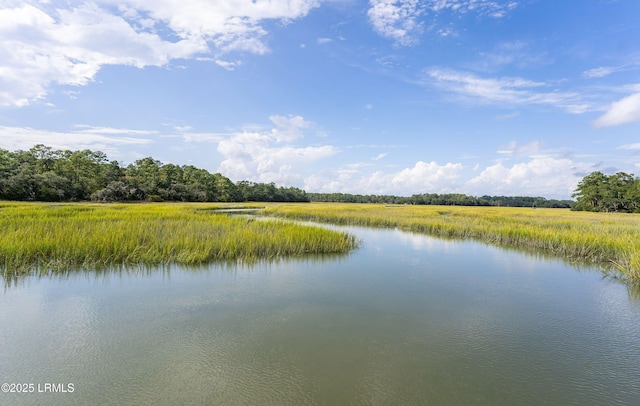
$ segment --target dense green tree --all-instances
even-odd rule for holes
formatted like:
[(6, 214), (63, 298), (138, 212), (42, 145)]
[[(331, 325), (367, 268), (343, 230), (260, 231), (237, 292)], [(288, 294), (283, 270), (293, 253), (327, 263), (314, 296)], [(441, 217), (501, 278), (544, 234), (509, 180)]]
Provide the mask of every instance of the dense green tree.
[(185, 190), (185, 200), (192, 201), (216, 201), (220, 200), (217, 183), (217, 177), (205, 170), (190, 165), (183, 167), (183, 178)]
[(636, 178), (626, 191), (625, 195), (625, 199), (627, 202), (629, 211), (637, 213), (640, 212), (640, 178)]
[(104, 153), (100, 152), (96, 152), (89, 150), (67, 152), (66, 167), (66, 173), (71, 182), (74, 193), (74, 198), (81, 199), (85, 199), (93, 193), (101, 188), (106, 184), (105, 180), (102, 176), (101, 166), (108, 162)]
[(73, 189), (70, 180), (51, 171), (37, 174), (33, 177), (34, 181), (34, 200), (43, 201), (59, 201), (68, 200), (70, 196), (68, 196), (69, 191)]
[(153, 196), (157, 195), (161, 179), (160, 172), (161, 162), (150, 157), (147, 157), (142, 159), (137, 160), (132, 164), (128, 165), (125, 171), (125, 175), (127, 182), (135, 186), (140, 190), (141, 190), (145, 197)]
[(576, 199), (576, 203), (573, 208), (576, 210), (597, 211), (603, 211), (607, 178), (602, 172), (596, 171), (584, 177), (578, 185), (576, 191), (571, 195)]
[(213, 174), (214, 180), (215, 189), (217, 193), (217, 201), (226, 202), (242, 201), (242, 197), (236, 185), (230, 180), (219, 173)]
[(601, 212), (636, 212), (640, 210), (640, 181), (631, 174), (621, 172), (608, 176), (598, 171), (596, 171), (584, 177), (577, 187), (572, 197), (576, 198), (576, 202), (573, 207), (574, 210), (592, 211)]
[(38, 173), (44, 173), (53, 170), (56, 162), (60, 157), (60, 151), (55, 151), (50, 147), (41, 144), (37, 144), (28, 151), (33, 156), (35, 164), (35, 171)]
[(27, 165), (18, 165), (16, 169), (12, 172), (10, 176), (2, 180), (2, 198), (10, 200), (35, 200), (36, 196), (37, 185), (34, 171)]
[(236, 184), (238, 192), (242, 200), (247, 201), (280, 202), (308, 202), (309, 198), (304, 190), (294, 187), (276, 187), (274, 183), (264, 184), (266, 183), (258, 183), (247, 181), (241, 181)]
[(605, 203), (606, 211), (619, 212), (619, 211), (628, 212), (633, 211), (632, 208), (633, 202), (629, 200), (631, 195), (628, 193), (634, 184), (635, 180), (634, 176), (623, 172), (619, 172), (609, 177), (607, 188), (605, 195)]
[(114, 160), (107, 163), (105, 163), (100, 166), (102, 178), (105, 184), (116, 181), (122, 181), (125, 177), (125, 173), (124, 168), (122, 168), (118, 162)]

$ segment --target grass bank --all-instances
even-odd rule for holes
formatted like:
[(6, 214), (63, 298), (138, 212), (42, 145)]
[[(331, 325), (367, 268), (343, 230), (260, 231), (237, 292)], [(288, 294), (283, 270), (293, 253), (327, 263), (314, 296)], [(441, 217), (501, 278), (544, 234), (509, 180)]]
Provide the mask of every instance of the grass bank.
[(451, 238), (469, 238), (496, 245), (515, 247), (556, 255), (577, 262), (589, 264), (606, 264), (605, 271), (614, 270), (615, 276), (634, 283), (640, 282), (640, 215), (603, 213), (573, 212), (566, 209), (548, 209), (444, 206), (391, 206), (367, 204), (314, 203), (310, 204), (282, 204), (270, 207), (265, 211), (267, 215), (314, 221), (380, 227), (397, 227), (404, 230)]
[(116, 265), (150, 265), (172, 263), (195, 265), (218, 260), (241, 260), (245, 261), (311, 254), (348, 252), (357, 246), (356, 238), (347, 234), (316, 227), (299, 225), (281, 221), (268, 222), (230, 216), (211, 210), (224, 206), (213, 204), (112, 204), (104, 205), (85, 203), (67, 204), (0, 202), (0, 273), (5, 279), (31, 273), (37, 270), (48, 272), (65, 271), (75, 268), (101, 268)]

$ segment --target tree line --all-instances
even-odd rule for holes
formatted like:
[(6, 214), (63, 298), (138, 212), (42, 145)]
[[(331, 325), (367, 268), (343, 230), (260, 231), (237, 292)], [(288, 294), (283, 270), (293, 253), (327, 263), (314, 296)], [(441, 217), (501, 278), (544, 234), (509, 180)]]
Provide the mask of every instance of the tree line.
[(234, 183), (225, 176), (189, 165), (164, 164), (150, 157), (137, 160), (125, 167), (114, 161), (110, 161), (104, 152), (87, 150), (55, 150), (39, 143), (27, 151), (10, 151), (0, 148), (0, 199), (30, 201), (70, 201), (89, 200), (106, 202), (115, 201), (175, 201), (198, 202), (238, 202), (249, 201), (272, 202), (332, 202), (434, 205), (525, 207), (558, 208), (603, 212), (640, 212), (640, 179), (631, 174), (621, 172), (608, 176), (600, 172), (594, 172), (584, 177), (572, 195), (577, 201), (546, 199), (542, 197), (510, 196), (486, 196), (476, 197), (458, 193), (446, 194), (424, 193), (410, 196), (346, 194), (342, 193), (308, 193), (296, 187), (278, 187), (273, 183), (258, 183), (245, 180)]
[(88, 200), (108, 202), (113, 201), (177, 201), (200, 202), (235, 202), (248, 201), (309, 202), (306, 192), (296, 187), (277, 187), (272, 183), (267, 184), (244, 181), (235, 183), (219, 173), (212, 174), (205, 170), (189, 165), (164, 164), (150, 157), (140, 159), (123, 168), (117, 161), (109, 161), (103, 152), (87, 150), (76, 151), (66, 150), (55, 150), (50, 147), (39, 144), (28, 150), (11, 151), (0, 149), (0, 199), (30, 201), (71, 201)]
[(423, 194), (415, 194), (409, 197), (390, 195), (365, 195), (338, 193), (308, 193), (310, 201), (315, 202), (371, 203), (394, 204), (439, 205), (476, 206), (526, 207), (553, 208), (569, 208), (573, 202), (569, 200), (564, 200), (546, 199), (542, 197), (510, 196), (488, 196), (476, 197), (458, 193), (446, 194), (427, 193)]

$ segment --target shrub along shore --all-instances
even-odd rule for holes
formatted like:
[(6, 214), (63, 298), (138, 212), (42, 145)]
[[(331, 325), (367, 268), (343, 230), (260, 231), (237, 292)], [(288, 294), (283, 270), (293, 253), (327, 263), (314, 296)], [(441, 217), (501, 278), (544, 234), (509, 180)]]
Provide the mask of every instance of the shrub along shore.
[(309, 254), (345, 253), (355, 248), (359, 242), (351, 235), (318, 227), (306, 226), (284, 221), (262, 221), (216, 213), (214, 209), (224, 206), (220, 204), (111, 204), (67, 203), (63, 204), (0, 202), (0, 275), (7, 279), (36, 272), (48, 274), (79, 268), (101, 269), (121, 265), (152, 265), (173, 263), (191, 265), (215, 261), (251, 261)]
[(450, 238), (469, 238), (500, 246), (515, 247), (558, 256), (577, 263), (602, 265), (605, 272), (628, 282), (640, 283), (640, 215), (607, 213), (577, 212), (566, 209), (545, 209), (490, 207), (434, 206), (416, 206), (412, 205), (392, 206), (365, 204), (312, 203), (308, 204), (281, 204), (267, 208), (264, 213), (266, 215), (339, 224), (359, 225), (379, 227), (397, 227), (403, 230)]

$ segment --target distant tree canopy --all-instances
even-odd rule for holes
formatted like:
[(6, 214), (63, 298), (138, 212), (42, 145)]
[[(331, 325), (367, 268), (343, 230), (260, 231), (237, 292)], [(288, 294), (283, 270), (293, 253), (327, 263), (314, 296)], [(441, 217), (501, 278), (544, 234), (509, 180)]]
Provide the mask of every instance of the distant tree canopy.
[(505, 196), (486, 196), (478, 197), (468, 196), (464, 194), (437, 194), (433, 193), (419, 194), (415, 194), (409, 197), (405, 197), (390, 195), (364, 195), (337, 193), (308, 193), (310, 201), (315, 202), (371, 203), (396, 204), (439, 205), (482, 206), (523, 207), (556, 208), (569, 208), (573, 202), (568, 200), (549, 200), (541, 197)]
[[(140, 159), (123, 168), (117, 161), (109, 161), (103, 152), (87, 150), (78, 151), (58, 150), (39, 144), (26, 151), (20, 150), (13, 152), (0, 148), (0, 199), (32, 201), (66, 201), (89, 200), (106, 202), (117, 201), (235, 202), (250, 201), (275, 202), (334, 202), (439, 205), (532, 207), (554, 207), (569, 208), (574, 202), (566, 200), (550, 200), (540, 197), (485, 196), (475, 197), (462, 194), (417, 194), (407, 197), (388, 195), (364, 195), (337, 193), (308, 193), (296, 187), (278, 187), (273, 183), (258, 183), (244, 180), (235, 183), (219, 173), (212, 174), (205, 170), (189, 165), (164, 164), (150, 157)], [(579, 197), (574, 209), (602, 211), (638, 211), (638, 182), (632, 175), (620, 174), (609, 177), (595, 173), (584, 179), (575, 196)]]
[(640, 178), (636, 178), (633, 174), (629, 174), (621, 172), (608, 176), (600, 172), (596, 171), (584, 177), (577, 187), (572, 197), (576, 198), (576, 202), (573, 206), (573, 210), (603, 212), (640, 212)]
[(308, 198), (302, 189), (277, 187), (272, 183), (266, 184), (242, 181), (237, 184), (218, 173), (213, 174), (193, 166), (181, 166), (163, 163), (150, 157), (138, 160), (126, 167), (121, 167), (117, 161), (109, 161), (104, 153), (87, 150), (80, 151), (58, 150), (39, 144), (27, 151), (11, 152), (0, 148), (0, 199), (32, 201), (65, 201), (90, 200), (107, 202), (112, 201), (182, 201), (219, 202), (260, 201), (307, 202)]

